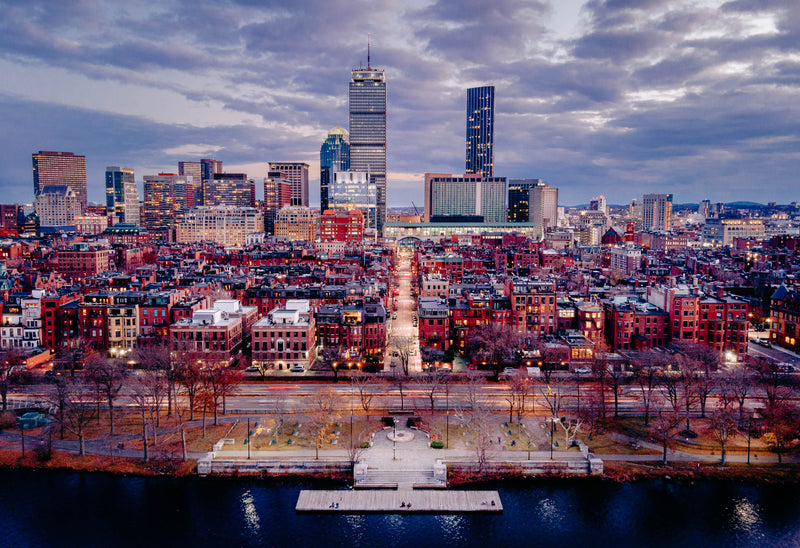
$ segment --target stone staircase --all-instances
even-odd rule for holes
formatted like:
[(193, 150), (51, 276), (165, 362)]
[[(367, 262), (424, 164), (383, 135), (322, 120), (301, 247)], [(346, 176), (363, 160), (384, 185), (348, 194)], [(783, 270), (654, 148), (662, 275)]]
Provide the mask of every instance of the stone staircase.
[(391, 488), (389, 489), (432, 488), (446, 488), (446, 482), (435, 477), (434, 470), (392, 470), (368, 469), (366, 475), (361, 477), (357, 477), (355, 483), (356, 488), (370, 489)]

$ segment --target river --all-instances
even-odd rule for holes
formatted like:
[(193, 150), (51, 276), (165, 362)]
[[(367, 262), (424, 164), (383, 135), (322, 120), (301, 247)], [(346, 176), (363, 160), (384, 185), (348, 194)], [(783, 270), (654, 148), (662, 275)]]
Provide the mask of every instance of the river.
[(421, 548), (428, 546), (672, 546), (691, 547), (800, 546), (800, 502), (796, 486), (737, 484), (718, 481), (685, 482), (661, 480), (620, 483), (591, 479), (564, 480), (540, 479), (520, 485), (494, 484), (485, 487), (499, 490), (505, 511), (498, 515), (299, 515), (293, 510), (300, 490), (311, 487), (292, 482), (276, 486), (253, 480), (229, 480), (205, 478), (147, 478), (64, 472), (0, 470), (0, 536), (3, 547), (284, 546), (299, 548), (314, 546), (410, 546)]

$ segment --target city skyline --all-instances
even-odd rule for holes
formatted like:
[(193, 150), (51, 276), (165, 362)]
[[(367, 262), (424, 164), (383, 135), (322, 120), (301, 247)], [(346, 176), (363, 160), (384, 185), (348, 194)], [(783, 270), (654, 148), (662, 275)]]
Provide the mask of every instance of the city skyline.
[[(343, 8), (329, 3), (285, 7), (279, 12), (242, 3), (138, 4), (135, 8), (34, 2), (23, 6), (5, 2), (0, 61), (6, 76), (0, 86), (0, 111), (13, 132), (2, 146), (0, 185), (10, 201), (30, 202), (30, 155), (39, 150), (69, 151), (86, 156), (89, 200), (103, 203), (105, 166), (130, 165), (139, 177), (174, 171), (177, 162), (212, 156), (254, 179), (266, 177), (266, 162), (274, 158), (310, 163), (310, 203), (319, 203), (319, 146), (332, 126), (343, 125), (347, 117), (345, 92), (351, 69), (366, 61), (366, 33), (372, 31), (372, 64), (385, 70), (389, 88), (388, 206), (421, 202), (424, 172), (460, 173), (463, 162), (463, 97), (466, 89), (490, 83), (497, 87), (495, 177), (544, 179), (559, 188), (563, 204), (586, 203), (596, 192), (598, 180), (610, 204), (624, 203), (648, 193), (672, 193), (676, 202), (792, 200), (798, 166), (797, 60), (800, 8), (781, 2), (704, 1), (644, 2), (638, 8), (620, 7), (618, 2), (413, 3), (399, 12), (389, 2)], [(228, 38), (222, 44), (206, 40), (212, 30)]]

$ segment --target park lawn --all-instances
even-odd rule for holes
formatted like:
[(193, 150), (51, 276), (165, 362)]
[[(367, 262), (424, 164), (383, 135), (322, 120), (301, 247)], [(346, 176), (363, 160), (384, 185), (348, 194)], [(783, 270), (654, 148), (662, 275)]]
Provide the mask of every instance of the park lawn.
[(658, 451), (639, 446), (638, 448), (634, 444), (622, 442), (605, 433), (596, 433), (589, 439), (588, 433), (579, 433), (578, 438), (582, 440), (589, 448), (590, 452), (598, 454), (614, 454), (637, 455), (660, 454)]

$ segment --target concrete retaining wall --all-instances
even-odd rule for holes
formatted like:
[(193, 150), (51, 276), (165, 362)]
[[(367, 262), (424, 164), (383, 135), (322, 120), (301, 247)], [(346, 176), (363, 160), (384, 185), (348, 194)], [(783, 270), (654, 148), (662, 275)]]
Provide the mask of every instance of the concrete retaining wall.
[[(490, 461), (484, 464), (484, 471), (494, 474), (523, 475), (599, 475), (603, 473), (603, 461), (590, 455), (587, 459), (542, 460), (510, 461)], [(479, 466), (476, 462), (454, 461), (445, 461), (449, 471), (465, 473), (475, 473), (479, 472)]]
[(280, 475), (303, 474), (324, 476), (325, 475), (332, 475), (351, 474), (353, 467), (349, 461), (316, 460), (291, 460), (281, 459), (259, 460), (231, 459), (216, 459), (211, 455), (198, 460), (197, 471), (199, 476), (216, 475), (260, 475), (269, 474)]

